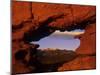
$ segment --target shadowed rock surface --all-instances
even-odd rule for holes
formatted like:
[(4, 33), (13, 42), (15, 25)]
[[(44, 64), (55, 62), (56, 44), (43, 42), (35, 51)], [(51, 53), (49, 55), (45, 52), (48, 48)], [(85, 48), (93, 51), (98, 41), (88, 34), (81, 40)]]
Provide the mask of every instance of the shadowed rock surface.
[[(93, 69), (95, 69), (95, 60), (96, 48), (95, 44), (96, 40), (95, 36), (96, 32), (95, 25), (96, 21), (96, 8), (95, 6), (91, 6), (85, 5), (87, 6), (81, 5), (62, 4), (38, 3), (34, 2), (26, 2), (12, 1), (12, 70), (14, 74), (23, 73), (28, 73), (47, 72), (59, 71), (72, 70)], [(40, 51), (40, 53), (37, 49), (39, 46), (40, 45), (30, 44), (31, 41), (37, 41), (47, 36), (48, 36), (56, 30), (59, 30), (63, 31), (67, 30), (70, 31), (75, 29), (86, 29), (85, 34), (75, 37), (78, 38), (81, 40), (81, 44), (79, 48), (73, 53), (74, 52), (69, 53), (62, 51)], [(92, 64), (87, 63), (89, 62), (92, 62)], [(67, 60), (70, 58), (72, 58), (71, 60)], [(42, 55), (47, 54), (44, 56)], [(67, 57), (69, 58), (64, 58)], [(57, 52), (57, 56), (56, 54)], [(85, 54), (85, 58), (84, 56)], [(45, 59), (45, 63), (44, 61)]]
[(37, 56), (37, 60), (41, 61), (40, 62), (40, 63), (45, 64), (55, 64), (59, 63), (66, 62), (73, 60), (75, 57), (76, 59), (77, 54), (76, 53), (72, 51), (61, 50), (57, 49), (59, 50), (54, 50), (50, 49), (52, 50), (48, 50), (40, 51), (42, 50), (38, 51)]

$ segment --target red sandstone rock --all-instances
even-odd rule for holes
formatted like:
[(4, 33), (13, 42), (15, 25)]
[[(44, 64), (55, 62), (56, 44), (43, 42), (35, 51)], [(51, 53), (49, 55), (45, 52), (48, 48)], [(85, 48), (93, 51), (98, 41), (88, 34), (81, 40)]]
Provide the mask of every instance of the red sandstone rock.
[[(31, 2), (13, 2), (12, 9), (13, 13), (12, 11), (13, 15), (12, 18), (13, 22), (13, 26), (14, 25), (18, 24), (17, 25), (24, 21), (27, 21), (29, 19), (33, 16), (35, 17), (31, 19), (34, 20), (38, 20), (38, 22), (42, 22), (48, 18), (48, 17), (52, 17), (54, 15), (58, 15), (63, 14), (62, 18), (58, 18), (58, 19), (51, 22), (50, 25), (50, 26), (55, 27), (61, 28), (59, 27), (65, 27), (74, 23), (80, 22), (84, 20), (93, 15), (95, 15), (95, 6), (91, 6), (91, 7), (87, 5), (88, 6), (79, 5), (63, 4), (57, 4), (43, 3), (39, 3), (33, 2), (31, 5)], [(20, 15), (20, 19), (19, 17)]]
[(64, 28), (68, 26), (73, 24), (74, 22), (75, 24), (84, 20), (91, 16), (95, 15), (95, 8), (96, 7), (92, 6), (91, 7), (87, 5), (87, 6), (76, 5), (64, 4), (57, 4), (43, 3), (34, 3), (36, 2), (32, 3), (32, 13), (34, 14), (34, 18), (38, 20), (39, 20), (39, 22), (43, 21), (45, 19), (50, 16), (57, 14), (60, 15), (58, 14), (63, 14), (62, 18), (57, 18), (59, 19), (55, 20), (49, 24), (49, 26), (54, 27), (60, 28)]
[(35, 67), (30, 67), (21, 63), (17, 62), (19, 64), (13, 64), (13, 69), (12, 67), (13, 71), (12, 69), (13, 73), (14, 74), (16, 75), (17, 74), (24, 74), (22, 73), (26, 74), (24, 73), (29, 73), (35, 69)]
[[(81, 55), (82, 54), (87, 54), (87, 56), (85, 57), (80, 57), (80, 56), (73, 60), (69, 62), (64, 63), (58, 70), (58, 71), (71, 70), (89, 69), (94, 69), (95, 67), (95, 32), (95, 25), (90, 25), (90, 24), (92, 17), (95, 18), (95, 13), (96, 15), (95, 8), (96, 10), (95, 6), (86, 6), (76, 5), (62, 4), (58, 4), (42, 3), (38, 3), (32, 2), (34, 3), (28, 2), (18, 2), (14, 1), (13, 3), (12, 1), (12, 52), (13, 68), (13, 72), (18, 73), (25, 73), (30, 72), (30, 71), (35, 69), (35, 67), (33, 66), (26, 66), (30, 61), (30, 60), (30, 58), (34, 56), (36, 54), (31, 55), (30, 49), (31, 50), (35, 51), (36, 49), (35, 45), (30, 45), (29, 42), (31, 41), (27, 41), (25, 38), (27, 33), (27, 36), (32, 37), (30, 36), (36, 37), (34, 36), (39, 37), (39, 35), (46, 32), (50, 32), (51, 31), (52, 34), (53, 30), (48, 30), (43, 32), (38, 32), (40, 28), (47, 26), (47, 28), (50, 27), (58, 29), (62, 29), (66, 30), (69, 29), (69, 25), (70, 27), (71, 25), (70, 30), (74, 28), (74, 26), (79, 27), (77, 26), (83, 27), (81, 26), (85, 26), (84, 22), (90, 21), (88, 25), (86, 25), (85, 30), (86, 30), (85, 34), (77, 37), (80, 37), (81, 43), (80, 47), (76, 50), (76, 53)], [(17, 53), (22, 50), (28, 52), (26, 53), (25, 54), (25, 58), (24, 55), (22, 52), (23, 56), (20, 58), (24, 58), (27, 62), (28, 63), (22, 63), (23, 59), (16, 59), (15, 57), (16, 53)], [(48, 35), (43, 35), (45, 36), (38, 38), (40, 39)], [(35, 60), (35, 58), (32, 58), (31, 60)], [(94, 55), (94, 56), (90, 56), (90, 55)], [(81, 25), (82, 24), (84, 25)], [(37, 32), (39, 33), (36, 33)], [(33, 34), (34, 33), (36, 34)]]
[(79, 36), (80, 38), (81, 43), (79, 47), (76, 51), (78, 54), (96, 54), (96, 25), (95, 24), (91, 24), (91, 25), (86, 27), (85, 32), (83, 35)]
[(30, 4), (29, 2), (19, 2), (15, 1), (13, 2), (12, 3), (12, 24), (15, 25), (19, 25), (21, 22), (26, 21), (31, 17)]
[(71, 61), (64, 64), (62, 64), (64, 65), (60, 67), (59, 66), (58, 71), (64, 71), (77, 70), (81, 70), (94, 69), (96, 68), (96, 61), (95, 56), (86, 56), (84, 57), (78, 57), (75, 59)]

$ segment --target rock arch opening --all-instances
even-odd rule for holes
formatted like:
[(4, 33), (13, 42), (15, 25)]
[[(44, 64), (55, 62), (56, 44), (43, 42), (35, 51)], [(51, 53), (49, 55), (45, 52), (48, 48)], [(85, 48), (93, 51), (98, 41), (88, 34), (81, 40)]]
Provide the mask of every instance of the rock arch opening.
[(74, 29), (76, 30), (68, 31), (64, 31), (62, 32), (58, 30), (56, 30), (51, 34), (48, 36), (43, 38), (38, 41), (33, 41), (30, 43), (34, 44), (38, 44), (41, 46), (37, 49), (45, 50), (47, 49), (50, 50), (48, 49), (54, 50), (58, 49), (63, 50), (70, 50), (75, 51), (80, 45), (80, 39), (74, 37), (85, 33), (85, 30), (83, 29)]

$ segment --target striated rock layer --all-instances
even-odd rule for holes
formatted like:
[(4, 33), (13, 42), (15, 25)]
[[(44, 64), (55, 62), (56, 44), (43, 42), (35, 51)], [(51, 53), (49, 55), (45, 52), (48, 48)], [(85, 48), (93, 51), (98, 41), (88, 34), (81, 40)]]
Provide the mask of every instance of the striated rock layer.
[[(96, 12), (96, 7), (94, 6), (84, 5), (80, 5), (62, 4), (55, 4), (35, 2), (26, 2), (12, 1), (12, 70), (13, 74), (20, 73), (25, 73), (44, 72), (57, 71), (74, 70), (93, 69), (95, 69), (96, 68), (95, 63), (96, 63), (95, 59), (96, 53)], [(67, 52), (69, 51), (63, 52), (59, 50), (57, 51), (52, 51), (46, 50), (48, 51), (43, 51), (36, 49), (40, 46), (35, 44), (30, 44), (31, 41), (37, 41), (47, 36), (48, 36), (56, 30), (65, 31), (65, 30), (70, 31), (75, 29), (85, 29), (85, 33), (83, 35), (77, 36), (75, 37), (78, 38), (81, 40), (81, 44), (79, 48), (75, 51), (77, 52)], [(53, 56), (54, 58), (56, 60), (53, 60)], [(67, 60), (70, 59), (71, 57), (71, 60)], [(91, 65), (90, 63), (91, 61)]]

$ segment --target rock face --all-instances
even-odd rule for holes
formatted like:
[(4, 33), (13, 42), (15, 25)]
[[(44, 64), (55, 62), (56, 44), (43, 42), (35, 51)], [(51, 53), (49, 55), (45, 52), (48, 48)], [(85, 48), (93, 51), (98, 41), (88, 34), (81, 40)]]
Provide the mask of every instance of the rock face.
[(58, 68), (58, 71), (68, 71), (72, 70), (70, 71), (75, 70), (82, 70), (95, 69), (96, 67), (95, 63), (96, 64), (95, 60), (96, 62), (95, 58), (96, 60), (95, 56), (80, 56), (71, 61), (67, 63), (64, 63), (63, 66)]
[(75, 51), (79, 54), (92, 54), (90, 55), (95, 54), (96, 54), (96, 24), (94, 23), (94, 24), (89, 25), (91, 26), (87, 26), (86, 30), (85, 28), (85, 34), (84, 34), (81, 36), (79, 36), (81, 41), (80, 47)]
[[(37, 2), (26, 2), (12, 1), (12, 66), (12, 70), (14, 74), (19, 73), (27, 73), (40, 72), (44, 72), (41, 70), (44, 66), (46, 70), (47, 68), (48, 69), (45, 65), (46, 64), (44, 61), (44, 60), (53, 66), (57, 63), (58, 64), (63, 64), (63, 66), (56, 66), (56, 70), (51, 70), (53, 68), (50, 68), (50, 70), (53, 71), (60, 71), (71, 70), (90, 69), (95, 69), (95, 60), (96, 50), (95, 46), (96, 38), (95, 33), (96, 35), (96, 8), (95, 6), (91, 6), (85, 5), (87, 6), (81, 5), (62, 4), (61, 4), (39, 3), (41, 2), (35, 3)], [(65, 51), (64, 53), (60, 51), (62, 55), (58, 57), (59, 56), (54, 54), (58, 53), (59, 55), (59, 52), (53, 51), (53, 55), (51, 51), (39, 53), (37, 47), (38, 49), (39, 45), (31, 44), (29, 43), (32, 41), (37, 41), (44, 37), (48, 36), (56, 30), (64, 31), (66, 30), (70, 31), (75, 29), (85, 29), (85, 34), (79, 36), (75, 36), (81, 40), (81, 44), (79, 48), (74, 52), (75, 56), (72, 56), (73, 60), (69, 61), (65, 61), (65, 59), (64, 59), (57, 61), (50, 60), (47, 58), (55, 57), (55, 59), (66, 57), (66, 56), (70, 58), (70, 57), (68, 56), (73, 54), (73, 52), (68, 55)], [(44, 59), (42, 59), (43, 53), (48, 55), (45, 55)], [(42, 62), (41, 67), (36, 65)], [(91, 64), (88, 62), (92, 62)], [(46, 71), (46, 72), (48, 71), (47, 69)], [(40, 55), (41, 53), (42, 55)], [(66, 60), (68, 60), (67, 58)]]
[(70, 62), (62, 64), (64, 65), (60, 67), (59, 66), (58, 71), (63, 71), (76, 70), (91, 69), (95, 69), (96, 67), (96, 55), (95, 57), (96, 53), (96, 24), (95, 23), (91, 24), (91, 25), (86, 27), (85, 32), (86, 33), (80, 36), (76, 36), (79, 38), (80, 38), (81, 42), (80, 46), (76, 51), (76, 52), (79, 56), (77, 58)]

